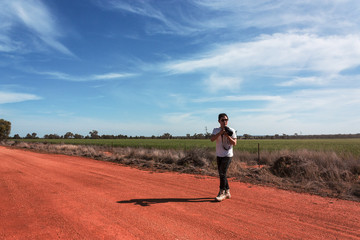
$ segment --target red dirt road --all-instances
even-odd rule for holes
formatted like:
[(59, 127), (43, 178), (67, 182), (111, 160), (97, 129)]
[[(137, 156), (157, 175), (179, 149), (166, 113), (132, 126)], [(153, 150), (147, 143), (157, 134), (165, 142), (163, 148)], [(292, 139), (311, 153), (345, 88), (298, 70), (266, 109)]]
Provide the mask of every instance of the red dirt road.
[(212, 201), (218, 190), (218, 178), (172, 173), (153, 173), (111, 163), (76, 157), (35, 153), (31, 152), (0, 147), (0, 239), (360, 239), (360, 203), (313, 196), (236, 182), (230, 182), (233, 198), (220, 203)]

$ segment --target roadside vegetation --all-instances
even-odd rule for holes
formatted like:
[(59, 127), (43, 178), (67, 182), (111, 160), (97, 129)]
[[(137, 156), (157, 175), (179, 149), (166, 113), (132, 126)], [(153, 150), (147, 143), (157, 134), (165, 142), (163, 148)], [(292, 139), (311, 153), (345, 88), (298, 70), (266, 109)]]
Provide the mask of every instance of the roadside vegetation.
[[(235, 145), (235, 150), (253, 153), (258, 153), (259, 147), (261, 155), (264, 151), (269, 152), (280, 151), (285, 150), (294, 151), (306, 149), (312, 151), (332, 151), (341, 156), (349, 154), (360, 158), (360, 138), (348, 138), (344, 139), (263, 139), (239, 139), (239, 144)], [(12, 139), (17, 142), (34, 142), (54, 144), (88, 145), (104, 146), (105, 147), (120, 147), (124, 148), (128, 147), (133, 148), (158, 149), (164, 149), (187, 150), (197, 148), (204, 148), (213, 149), (215, 145), (208, 139), (182, 139), (178, 138), (174, 139), (143, 139), (137, 138), (115, 139), (42, 139), (44, 138), (26, 139)]]
[(11, 122), (7, 121), (3, 119), (0, 119), (0, 140), (2, 140), (7, 139), (11, 131)]
[[(293, 139), (269, 140), (264, 139), (258, 140), (240, 140), (235, 148), (234, 158), (229, 170), (229, 176), (232, 180), (276, 187), (284, 189), (356, 201), (360, 201), (360, 139), (305, 139), (297, 140)], [(88, 157), (99, 160), (115, 162), (153, 171), (174, 171), (202, 175), (217, 176), (217, 171), (214, 144), (207, 139), (102, 139), (23, 139), (19, 140), (11, 140), (2, 143), (3, 145), (43, 152)]]

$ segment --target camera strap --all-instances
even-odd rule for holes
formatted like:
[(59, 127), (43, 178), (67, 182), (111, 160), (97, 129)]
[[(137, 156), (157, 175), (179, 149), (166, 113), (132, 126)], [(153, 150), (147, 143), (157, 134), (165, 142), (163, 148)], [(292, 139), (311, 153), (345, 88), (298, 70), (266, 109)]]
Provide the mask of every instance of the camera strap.
[(224, 139), (222, 134), (221, 136), (222, 142), (222, 146), (224, 149), (224, 150), (228, 151), (231, 147), (230, 143), (229, 145), (227, 138), (226, 141), (228, 144), (226, 144), (230, 146), (227, 148), (226, 148), (224, 144)]

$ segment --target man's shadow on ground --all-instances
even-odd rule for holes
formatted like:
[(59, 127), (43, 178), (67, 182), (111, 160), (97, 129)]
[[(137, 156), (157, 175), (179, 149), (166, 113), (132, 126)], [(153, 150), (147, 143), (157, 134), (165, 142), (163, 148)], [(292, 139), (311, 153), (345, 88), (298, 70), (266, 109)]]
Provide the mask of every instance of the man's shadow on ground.
[(153, 199), (134, 199), (122, 201), (117, 201), (117, 203), (123, 203), (121, 204), (128, 203), (134, 203), (134, 205), (146, 206), (150, 206), (154, 204), (164, 203), (173, 202), (187, 202), (191, 203), (210, 202), (215, 202), (217, 201), (213, 198), (155, 198)]

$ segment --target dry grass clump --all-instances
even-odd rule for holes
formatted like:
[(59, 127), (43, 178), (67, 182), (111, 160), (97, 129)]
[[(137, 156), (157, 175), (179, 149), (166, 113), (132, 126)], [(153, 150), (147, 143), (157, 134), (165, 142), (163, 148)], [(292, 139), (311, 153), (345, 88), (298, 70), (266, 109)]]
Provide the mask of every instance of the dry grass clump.
[[(229, 177), (234, 177), (241, 181), (258, 184), (275, 186), (281, 188), (327, 196), (335, 197), (357, 201), (360, 201), (360, 159), (348, 155), (340, 156), (332, 152), (320, 152), (304, 150), (293, 151), (283, 150), (284, 151), (268, 152), (262, 151), (259, 160), (257, 154), (246, 152), (236, 151), (228, 172)], [(51, 153), (81, 156), (102, 160), (116, 162), (123, 164), (152, 170), (171, 171), (217, 176), (217, 169), (215, 153), (213, 149), (202, 148), (187, 150), (175, 150), (169, 149), (165, 150), (155, 149), (132, 148), (128, 147), (124, 148), (113, 148), (101, 146), (77, 145), (13, 142), (8, 145)]]
[[(324, 196), (329, 196), (359, 201), (360, 199), (360, 180), (359, 176), (360, 160), (349, 156), (345, 158), (344, 156), (339, 156), (335, 153), (331, 152), (318, 152), (305, 150), (293, 151), (295, 152), (285, 151), (281, 151), (266, 155), (266, 161), (260, 161), (263, 167), (253, 167), (236, 162), (232, 165), (233, 170), (229, 172), (234, 176), (242, 180), (263, 184), (269, 184), (277, 186), (281, 188), (317, 194)], [(254, 159), (248, 159), (247, 162), (254, 162)]]
[(168, 149), (166, 150), (155, 149), (121, 148), (114, 148), (111, 155), (109, 160), (117, 162), (128, 165), (133, 165), (148, 168), (155, 170), (165, 170), (176, 171), (186, 173), (198, 173), (210, 175), (214, 175), (215, 171), (209, 167), (211, 164), (211, 160), (210, 153), (205, 149), (193, 149), (184, 151)]
[(101, 160), (110, 161), (133, 166), (155, 170), (161, 170), (174, 171), (186, 173), (193, 173), (211, 175), (216, 175), (216, 168), (214, 164), (214, 154), (210, 151), (206, 149), (175, 150), (171, 149), (162, 150), (158, 149), (130, 148), (131, 147), (119, 148), (113, 148), (101, 146), (80, 145), (60, 144), (30, 143), (19, 142), (10, 144), (20, 148), (25, 148), (37, 151), (58, 154), (64, 154), (74, 156), (83, 156)]
[(88, 157), (96, 159), (102, 159), (105, 155), (104, 153), (99, 147), (95, 146), (85, 146), (65, 144), (57, 144), (37, 143), (15, 142), (11, 142), (6, 145), (14, 146), (18, 148), (22, 148), (29, 149), (40, 152), (52, 153), (57, 154), (63, 154), (73, 156), (81, 156)]

